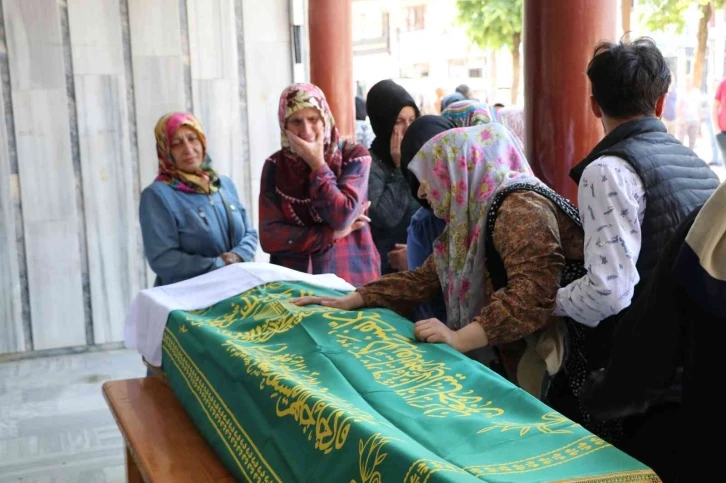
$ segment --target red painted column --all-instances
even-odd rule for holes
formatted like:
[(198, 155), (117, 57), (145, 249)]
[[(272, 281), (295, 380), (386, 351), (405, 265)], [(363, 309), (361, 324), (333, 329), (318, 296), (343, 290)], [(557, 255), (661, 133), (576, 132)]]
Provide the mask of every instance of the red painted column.
[(352, 31), (352, 0), (309, 0), (309, 33), (311, 82), (321, 88), (325, 94), (334, 116), (337, 125), (342, 136), (350, 138), (355, 138), (355, 121)]
[(604, 135), (601, 123), (591, 113), (589, 101), (591, 90), (586, 71), (596, 44), (602, 40), (612, 41), (616, 39), (617, 13), (616, 0), (524, 0), (525, 118), (527, 155), (537, 176), (558, 192), (576, 203), (578, 186), (569, 178), (569, 170), (585, 157)]

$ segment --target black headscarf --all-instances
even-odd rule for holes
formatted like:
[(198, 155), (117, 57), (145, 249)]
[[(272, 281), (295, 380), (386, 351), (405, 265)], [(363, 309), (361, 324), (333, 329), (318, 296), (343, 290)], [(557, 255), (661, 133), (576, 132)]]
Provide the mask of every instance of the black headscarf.
[(436, 115), (424, 115), (415, 120), (408, 129), (403, 138), (401, 146), (401, 170), (407, 180), (414, 198), (418, 200), (423, 207), (430, 209), (428, 202), (419, 198), (417, 194), (420, 184), (416, 176), (408, 171), (408, 166), (420, 149), (431, 139), (437, 135), (456, 127), (453, 121), (445, 117)]
[(403, 108), (409, 106), (414, 109), (416, 117), (420, 117), (420, 112), (412, 96), (402, 87), (391, 80), (383, 80), (374, 85), (368, 93), (366, 106), (371, 125), (376, 137), (371, 146), (370, 150), (391, 167), (395, 167), (390, 151), (390, 142), (398, 115)]
[(366, 105), (366, 100), (359, 96), (355, 96), (355, 103), (356, 121), (365, 121), (367, 116)]

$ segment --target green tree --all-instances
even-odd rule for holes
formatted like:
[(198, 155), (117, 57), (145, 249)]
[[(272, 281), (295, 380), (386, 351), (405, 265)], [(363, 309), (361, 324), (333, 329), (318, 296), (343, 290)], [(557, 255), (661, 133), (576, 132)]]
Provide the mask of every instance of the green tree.
[(500, 49), (506, 47), (510, 50), (513, 60), (513, 79), (511, 91), (511, 100), (513, 104), (517, 102), (520, 77), (520, 48), (522, 37), (522, 22), (523, 0), (457, 0), (458, 14), (458, 19), (461, 24), (467, 27), (467, 32), (471, 41), (483, 49)]
[(685, 20), (684, 15), (687, 9), (695, 5), (698, 7), (700, 13), (699, 26), (697, 36), (697, 47), (692, 70), (692, 77), (693, 85), (699, 88), (702, 84), (703, 72), (706, 54), (709, 24), (710, 19), (715, 11), (726, 4), (726, 0), (644, 0), (644, 6), (649, 7), (648, 11), (644, 14), (647, 27), (652, 30), (665, 31), (673, 30), (677, 33), (681, 33), (685, 27)]

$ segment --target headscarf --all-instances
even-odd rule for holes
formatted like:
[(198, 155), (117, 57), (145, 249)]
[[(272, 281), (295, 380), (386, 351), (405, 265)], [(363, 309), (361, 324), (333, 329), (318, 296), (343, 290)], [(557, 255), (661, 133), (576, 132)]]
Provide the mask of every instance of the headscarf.
[(414, 109), (416, 118), (420, 117), (420, 112), (412, 96), (402, 87), (391, 80), (383, 80), (374, 85), (368, 93), (366, 106), (371, 125), (376, 136), (369, 150), (391, 168), (396, 167), (390, 153), (390, 142), (398, 115), (403, 108), (408, 106)]
[(429, 203), (424, 199), (418, 198), (419, 181), (413, 174), (409, 172), (408, 167), (413, 158), (428, 141), (435, 136), (456, 127), (452, 121), (446, 117), (435, 115), (424, 115), (419, 118), (410, 125), (403, 138), (401, 145), (401, 170), (408, 182), (412, 195), (424, 208), (431, 209)]
[(458, 92), (453, 93), (448, 95), (443, 98), (441, 102), (441, 108), (442, 112), (448, 107), (452, 104), (456, 102), (466, 100), (466, 97), (462, 94)]
[(469, 86), (465, 84), (460, 84), (455, 90), (455, 92), (457, 92), (463, 95), (466, 99), (470, 99), (473, 97), (472, 94), (471, 90)]
[(703, 206), (686, 237), (685, 243), (681, 249), (674, 268), (678, 278), (688, 290), (691, 297), (706, 311), (718, 317), (726, 317), (726, 183), (722, 183)]
[[(202, 193), (207, 194), (217, 192), (219, 176), (211, 167), (211, 159), (207, 153), (206, 142), (206, 137), (200, 122), (191, 113), (173, 112), (162, 116), (158, 121), (155, 127), (155, 133), (158, 163), (158, 173), (155, 180), (163, 182), (180, 191), (191, 193)], [(178, 129), (183, 126), (191, 128), (196, 134), (202, 145), (204, 159), (198, 170), (194, 173), (188, 173), (177, 169), (171, 150), (171, 140)]]
[(340, 176), (342, 163), (342, 153), (338, 146), (339, 136), (331, 111), (323, 93), (317, 86), (305, 83), (291, 85), (283, 91), (280, 98), (278, 112), (282, 149), (271, 156), (269, 160), (276, 164), (275, 174), (276, 192), (283, 198), (282, 209), (285, 216), (296, 221), (301, 227), (322, 222), (312, 206), (310, 195), (310, 167), (291, 147), (286, 132), (286, 123), (290, 116), (305, 108), (314, 108), (320, 112), (324, 123), (324, 160), (336, 176)]
[(519, 145), (509, 131), (499, 124), (493, 123), (485, 125), (468, 128), (457, 128), (439, 135), (427, 142), (410, 163), (409, 169), (419, 180), (435, 215), (447, 221), (447, 228), (434, 244), (434, 258), (446, 302), (449, 327), (456, 329), (465, 325), (481, 312), (485, 298), (485, 288), (482, 275), (485, 271), (485, 243), (486, 217), (490, 204), (498, 191), (514, 183), (540, 184), (535, 178)]
[(355, 105), (356, 121), (365, 121), (367, 117), (366, 102), (362, 97), (356, 95), (355, 100)]
[(441, 115), (449, 119), (458, 127), (470, 127), (490, 123), (493, 119), (491, 109), (487, 104), (472, 100), (456, 101), (448, 106)]
[(524, 147), (525, 130), (524, 125), (524, 112), (522, 108), (517, 106), (509, 106), (500, 109), (498, 115), (500, 123), (509, 129), (515, 136)]

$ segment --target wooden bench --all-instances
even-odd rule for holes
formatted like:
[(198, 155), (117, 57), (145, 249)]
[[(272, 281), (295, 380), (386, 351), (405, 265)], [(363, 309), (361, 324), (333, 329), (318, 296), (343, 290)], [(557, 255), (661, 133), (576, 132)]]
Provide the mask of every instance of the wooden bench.
[(152, 482), (235, 482), (233, 478), (189, 418), (171, 390), (164, 382), (155, 377), (110, 381), (103, 384), (103, 393), (125, 441), (126, 451), (126, 473), (128, 483)]

